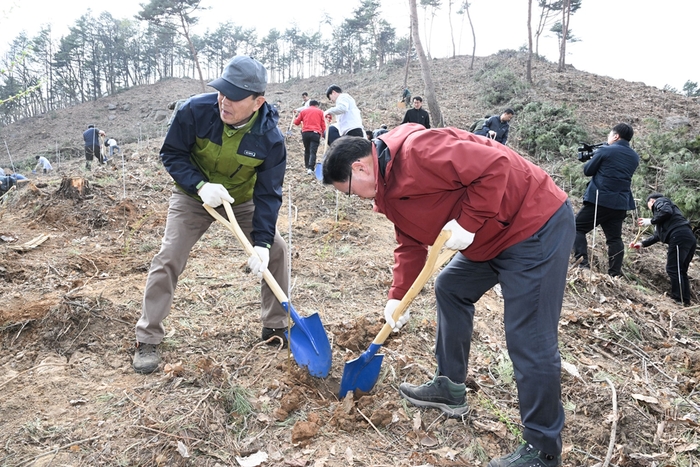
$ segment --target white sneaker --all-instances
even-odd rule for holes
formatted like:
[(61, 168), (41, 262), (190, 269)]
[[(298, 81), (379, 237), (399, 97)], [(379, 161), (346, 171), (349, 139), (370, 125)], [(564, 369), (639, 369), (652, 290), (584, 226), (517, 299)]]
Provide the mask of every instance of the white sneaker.
[(314, 173), (312, 169), (307, 169), (307, 175), (313, 175), (313, 173)]

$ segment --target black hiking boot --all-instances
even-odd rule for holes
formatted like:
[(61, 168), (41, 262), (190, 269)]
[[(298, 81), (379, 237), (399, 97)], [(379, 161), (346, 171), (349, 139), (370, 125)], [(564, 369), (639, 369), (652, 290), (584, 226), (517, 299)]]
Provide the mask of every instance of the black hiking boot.
[[(287, 340), (284, 333), (287, 328), (272, 328), (262, 327), (262, 336), (261, 340), (271, 346), (280, 346), (280, 340), (281, 339), (283, 347), (287, 347)], [(274, 339), (273, 337), (276, 337), (280, 339)]]
[(137, 342), (137, 346), (133, 360), (133, 368), (137, 373), (146, 374), (150, 374), (157, 370), (161, 360), (156, 344), (148, 344)]
[(420, 407), (430, 407), (437, 408), (441, 410), (450, 417), (459, 417), (468, 412), (469, 408), (466, 398), (466, 387), (464, 383), (459, 384), (452, 382), (447, 376), (436, 376), (432, 381), (418, 386), (406, 383), (402, 383), (399, 388), (400, 395), (413, 404)]
[(530, 443), (525, 443), (518, 448), (514, 453), (497, 459), (493, 459), (489, 462), (487, 467), (558, 467), (562, 464), (560, 456), (555, 456), (546, 454), (536, 449)]

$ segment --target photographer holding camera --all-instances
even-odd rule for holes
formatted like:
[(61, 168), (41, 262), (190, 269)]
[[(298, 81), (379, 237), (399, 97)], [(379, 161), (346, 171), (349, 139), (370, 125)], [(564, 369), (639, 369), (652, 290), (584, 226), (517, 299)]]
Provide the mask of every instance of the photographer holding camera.
[(639, 156), (629, 145), (634, 133), (632, 128), (624, 123), (618, 123), (608, 134), (607, 145), (597, 149), (590, 160), (583, 167), (584, 175), (592, 177), (583, 198), (583, 206), (576, 217), (576, 235), (574, 245), (574, 259), (582, 258), (580, 267), (589, 267), (586, 234), (599, 225), (603, 228), (608, 248), (609, 263), (608, 274), (613, 277), (621, 275), (624, 252), (624, 244), (622, 240), (622, 227), (627, 211), (636, 209), (631, 189), (632, 177), (639, 164)]

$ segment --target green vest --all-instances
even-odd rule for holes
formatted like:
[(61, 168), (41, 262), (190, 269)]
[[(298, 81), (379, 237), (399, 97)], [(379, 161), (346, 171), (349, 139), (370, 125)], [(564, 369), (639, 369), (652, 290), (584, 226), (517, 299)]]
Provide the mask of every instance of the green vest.
[[(191, 152), (191, 160), (198, 168), (210, 183), (215, 183), (223, 185), (234, 199), (234, 206), (252, 200), (254, 187), (257, 179), (256, 167), (262, 164), (263, 160), (238, 154), (238, 148), (243, 137), (250, 131), (258, 117), (260, 112), (256, 111), (251, 119), (243, 127), (235, 129), (224, 123), (221, 146), (206, 139), (197, 138)], [(199, 196), (189, 194), (200, 201)]]

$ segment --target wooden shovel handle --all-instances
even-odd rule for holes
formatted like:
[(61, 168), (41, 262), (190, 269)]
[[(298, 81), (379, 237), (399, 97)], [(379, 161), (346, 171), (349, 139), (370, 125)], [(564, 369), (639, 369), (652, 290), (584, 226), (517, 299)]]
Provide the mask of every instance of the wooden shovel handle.
[[(405, 311), (438, 267), (455, 254), (455, 250), (448, 250), (439, 255), (440, 250), (444, 244), (451, 236), (451, 231), (442, 230), (431, 247), (425, 264), (421, 271), (411, 286), (394, 311), (392, 317), (396, 321), (403, 315)], [(380, 331), (373, 342), (373, 344), (382, 345), (393, 329), (386, 323)], [(438, 264), (438, 258), (441, 258), (442, 262)]]
[[(209, 213), (213, 217), (229, 229), (237, 238), (243, 247), (247, 255), (251, 256), (257, 254), (254, 248), (238, 224), (229, 202), (222, 200), (224, 208), (229, 219), (228, 221), (213, 208), (205, 203), (203, 206)], [(267, 267), (262, 275), (264, 279), (277, 299), (282, 303), (289, 302), (285, 292), (281, 288)]]

